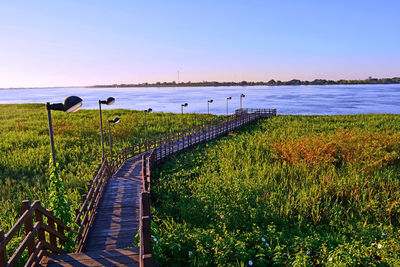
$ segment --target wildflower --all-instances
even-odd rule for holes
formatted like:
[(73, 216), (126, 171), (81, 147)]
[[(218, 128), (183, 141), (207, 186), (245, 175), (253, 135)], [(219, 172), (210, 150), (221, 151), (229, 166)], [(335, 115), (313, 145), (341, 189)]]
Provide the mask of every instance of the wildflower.
[(250, 259), (249, 261), (249, 264), (250, 266), (254, 264), (253, 263)]
[(307, 255), (310, 255), (310, 251), (308, 249), (306, 252)]
[(385, 237), (387, 235), (384, 233), (382, 233), (382, 236)]
[(332, 257), (327, 260), (331, 262), (333, 259)]
[(267, 240), (263, 237), (261, 238), (262, 242), (265, 242)]
[(376, 243), (373, 243), (370, 245), (375, 246)]
[(192, 253), (190, 250), (188, 253), (189, 257)]
[(380, 244), (378, 244), (377, 248), (380, 249), (382, 248), (382, 245)]
[(224, 217), (225, 216), (221, 215), (221, 219), (224, 219)]
[(277, 260), (278, 259), (274, 258), (273, 261), (276, 262)]
[(181, 248), (178, 248), (178, 251), (181, 251)]
[(155, 242), (157, 242), (157, 238), (154, 237), (153, 240)]
[(205, 199), (203, 198), (205, 197), (201, 197), (201, 200)]
[(270, 246), (269, 243), (265, 243), (265, 244), (268, 248)]

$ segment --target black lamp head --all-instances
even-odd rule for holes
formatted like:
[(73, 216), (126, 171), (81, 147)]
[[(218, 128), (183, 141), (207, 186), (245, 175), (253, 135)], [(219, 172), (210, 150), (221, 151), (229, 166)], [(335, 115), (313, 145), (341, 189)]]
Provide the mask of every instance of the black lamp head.
[(152, 108), (148, 108), (149, 109), (145, 110), (143, 111), (149, 113), (152, 112)]
[(246, 96), (242, 93), (241, 96), (243, 98)]
[(231, 100), (233, 98), (231, 97), (227, 97), (227, 100)]
[(109, 120), (109, 123), (119, 123), (120, 122), (120, 118), (119, 117), (115, 117), (113, 120)]
[(106, 103), (107, 105), (111, 105), (115, 103), (115, 98), (111, 97), (109, 97), (108, 99), (107, 97)]
[(213, 99), (208, 100), (209, 103), (212, 103), (213, 101)]
[(100, 100), (98, 101), (102, 104), (111, 105), (115, 103), (115, 98), (111, 97), (109, 97), (105, 100)]
[(70, 96), (66, 98), (63, 103), (64, 107), (64, 111), (68, 113), (72, 113), (77, 111), (81, 108), (82, 104), (82, 100), (80, 97), (76, 96)]
[(188, 105), (188, 103), (186, 103), (182, 104), (183, 107), (187, 107)]
[(70, 96), (66, 98), (65, 99), (63, 103), (58, 103), (50, 104), (49, 101), (46, 105), (47, 109), (50, 110), (58, 110), (63, 111), (68, 113), (72, 113), (77, 111), (81, 108), (82, 104), (82, 100), (80, 97), (74, 96)]

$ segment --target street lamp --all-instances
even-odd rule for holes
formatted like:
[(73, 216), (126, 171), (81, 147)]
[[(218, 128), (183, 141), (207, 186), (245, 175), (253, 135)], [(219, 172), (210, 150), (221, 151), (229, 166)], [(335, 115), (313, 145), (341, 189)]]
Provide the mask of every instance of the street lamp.
[(48, 112), (49, 131), (51, 147), (52, 154), (52, 158), (53, 166), (55, 166), (55, 149), (54, 145), (53, 132), (51, 114), (51, 110), (60, 110), (68, 113), (72, 113), (78, 111), (82, 105), (82, 100), (80, 97), (74, 96), (70, 96), (66, 98), (65, 99), (63, 103), (58, 103), (50, 104), (48, 101), (46, 104), (46, 108)]
[(111, 135), (110, 124), (113, 123), (115, 124), (120, 122), (120, 118), (118, 117), (116, 117), (112, 120), (108, 120), (108, 124), (109, 136), (109, 142), (110, 154), (111, 159), (112, 157), (112, 140)]
[(188, 106), (188, 103), (183, 103), (185, 104), (181, 104), (181, 114), (182, 126), (183, 128), (183, 108)]
[(226, 110), (227, 116), (229, 114), (228, 111), (228, 101), (232, 99), (232, 97), (227, 97), (226, 100)]
[(152, 112), (152, 109), (150, 108), (146, 109), (148, 110), (144, 110), (145, 114), (144, 126), (145, 130), (145, 138), (146, 150), (147, 148), (147, 129), (146, 118), (146, 114)]
[(209, 104), (212, 103), (213, 103), (213, 99), (209, 99), (211, 100), (208, 100), (208, 115), (209, 113)]
[(114, 102), (115, 104), (115, 98), (111, 97), (109, 97), (105, 100), (99, 100), (99, 109), (100, 117), (101, 135), (102, 153), (102, 161), (104, 158), (104, 138), (103, 134), (102, 117), (102, 113), (101, 104), (112, 105)]
[(246, 96), (242, 93), (240, 96), (240, 110), (242, 110), (242, 98), (243, 98)]

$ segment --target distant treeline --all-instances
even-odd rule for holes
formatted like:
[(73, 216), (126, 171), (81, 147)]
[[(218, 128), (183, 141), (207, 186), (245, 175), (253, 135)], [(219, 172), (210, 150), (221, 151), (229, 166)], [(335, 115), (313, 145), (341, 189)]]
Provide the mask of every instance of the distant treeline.
[(220, 82), (214, 81), (192, 82), (182, 82), (178, 83), (174, 81), (170, 82), (145, 83), (135, 84), (123, 84), (101, 85), (90, 86), (93, 87), (193, 87), (216, 86), (254, 86), (265, 85), (270, 86), (293, 85), (329, 85), (352, 84), (400, 84), (400, 77), (388, 78), (371, 78), (361, 80), (341, 80), (333, 81), (335, 80), (316, 79), (312, 81), (303, 81), (295, 79), (289, 80), (291, 81), (270, 80), (267, 82), (260, 81), (258, 82), (250, 82), (246, 81), (236, 82)]

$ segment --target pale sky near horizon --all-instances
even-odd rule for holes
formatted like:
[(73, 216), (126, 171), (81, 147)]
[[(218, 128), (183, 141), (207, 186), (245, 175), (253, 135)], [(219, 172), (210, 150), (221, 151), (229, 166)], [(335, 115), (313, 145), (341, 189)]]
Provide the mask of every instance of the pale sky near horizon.
[(322, 79), (364, 79), (370, 77), (400, 77), (400, 37), (398, 33), (400, 24), (400, 1), (336, 0), (235, 1), (222, 0), (184, 1), (122, 1), (34, 0), (18, 0), (0, 2), (0, 88), (81, 85), (177, 81), (179, 70), (180, 81), (259, 81), (300, 79), (305, 80)]

